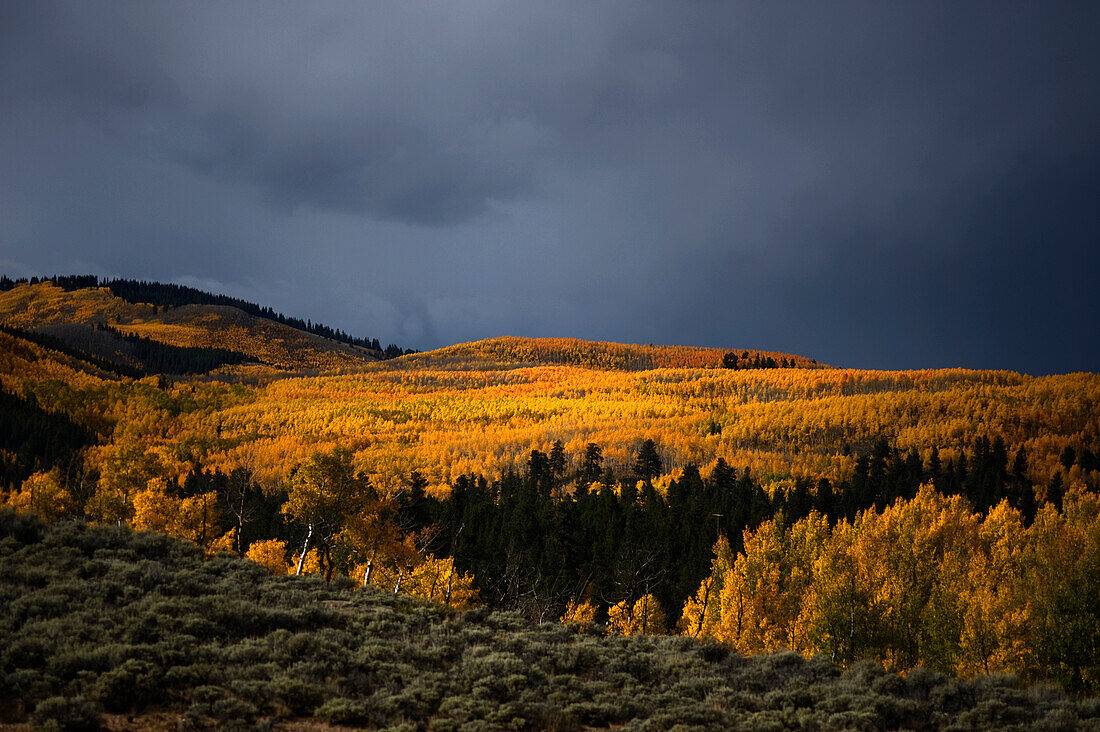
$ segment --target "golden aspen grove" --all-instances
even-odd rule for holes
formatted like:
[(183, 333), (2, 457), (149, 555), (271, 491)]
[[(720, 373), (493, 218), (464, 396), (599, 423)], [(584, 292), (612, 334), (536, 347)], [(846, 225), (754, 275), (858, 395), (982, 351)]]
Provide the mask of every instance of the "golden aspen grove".
[(131, 303), (107, 287), (11, 282), (0, 297), (0, 382), (6, 403), (0, 502), (53, 523), (71, 519), (175, 536), (198, 547), (206, 558), (241, 555), (277, 577), (313, 575), (461, 610), (485, 606), (614, 636), (680, 635), (748, 655), (793, 652), (849, 668), (869, 660), (892, 672), (927, 669), (962, 678), (1008, 673), (1030, 682), (1053, 681), (1074, 695), (1100, 692), (1100, 440), (1100, 375), (1086, 373), (1033, 377), (1013, 372), (968, 370), (878, 371), (832, 368), (803, 357), (758, 351), (611, 344), (564, 339), (496, 338), (423, 353), (378, 350), (315, 334), (228, 305)]

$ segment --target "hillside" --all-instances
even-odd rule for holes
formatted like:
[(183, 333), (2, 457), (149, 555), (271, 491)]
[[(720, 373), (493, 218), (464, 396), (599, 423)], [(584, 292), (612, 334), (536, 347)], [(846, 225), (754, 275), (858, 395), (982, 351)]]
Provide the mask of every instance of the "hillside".
[(193, 546), (164, 536), (68, 522), (52, 526), (0, 512), (0, 553), (6, 569), (0, 577), (0, 722), (32, 722), (76, 729), (216, 726), (298, 728), (303, 722), (371, 728), (497, 729), (714, 729), (1100, 729), (1100, 706), (1094, 701), (1076, 702), (1051, 687), (1024, 688), (1006, 675), (963, 682), (923, 670), (900, 676), (863, 663), (842, 674), (826, 659), (789, 653), (746, 658), (684, 637), (604, 637), (592, 625), (532, 624), (513, 614), (477, 610), (462, 612), (343, 582), (327, 585), (318, 578), (274, 577), (253, 563), (225, 555), (206, 562)]
[[(566, 338), (535, 338), (500, 337), (479, 341), (459, 344), (427, 352), (409, 355), (387, 365), (395, 369), (491, 370), (543, 365), (562, 365), (601, 370), (640, 371), (665, 368), (671, 369), (721, 368), (727, 349), (681, 346), (662, 346), (610, 343)], [(772, 359), (777, 362), (788, 362), (796, 368), (820, 368), (816, 361), (805, 357), (766, 351), (735, 349), (735, 353), (746, 368), (756, 359)]]
[[(1100, 605), (1086, 588), (1099, 587), (1100, 547), (1100, 375), (1083, 373), (1037, 377), (1012, 372), (953, 369), (893, 372), (830, 368), (781, 354), (739, 356), (736, 368), (717, 367), (725, 351), (506, 337), (305, 375), (236, 360), (243, 350), (187, 350), (200, 334), (230, 338), (235, 323), (270, 352), (263, 329), (289, 327), (224, 304), (140, 305), (100, 290), (26, 284), (3, 293), (11, 318), (0, 329), (0, 379), (4, 422), (0, 431), (0, 503), (53, 520), (75, 518), (165, 533), (191, 541), (210, 556), (230, 549), (273, 569), (354, 581), (429, 599), (446, 593), (541, 620), (564, 617), (598, 619), (615, 633), (701, 634), (749, 654), (785, 649), (828, 655), (847, 667), (869, 658), (893, 670), (931, 668), (964, 676), (997, 671), (1056, 681), (1075, 694), (1100, 689)], [(859, 634), (850, 629), (853, 606), (867, 611)]]
[(187, 304), (172, 307), (130, 302), (114, 295), (108, 287), (95, 287), (66, 290), (48, 281), (35, 284), (20, 284), (0, 293), (0, 324), (49, 333), (72, 344), (84, 344), (95, 337), (95, 325), (108, 325), (126, 334), (133, 334), (172, 346), (188, 348), (205, 347), (240, 353), (260, 364), (284, 371), (336, 371), (360, 368), (378, 360), (380, 352), (319, 336), (227, 305)]
[[(45, 283), (18, 285), (0, 295), (0, 322), (60, 339), (77, 347), (76, 354), (27, 343), (9, 353), (0, 377), (8, 391), (35, 393), (45, 407), (78, 415), (99, 430), (128, 424), (127, 431), (163, 456), (170, 474), (184, 474), (194, 462), (227, 470), (244, 465), (275, 486), (311, 451), (345, 444), (379, 487), (398, 487), (415, 470), (442, 491), (463, 473), (495, 476), (523, 467), (532, 448), (546, 452), (560, 440), (574, 469), (589, 442), (601, 446), (606, 467), (627, 471), (642, 440), (655, 439), (667, 474), (692, 463), (708, 471), (718, 458), (776, 483), (798, 477), (844, 479), (855, 469), (855, 455), (884, 438), (900, 451), (914, 450), (926, 463), (937, 449), (941, 460), (955, 459), (979, 437), (1002, 437), (1010, 454), (1026, 448), (1030, 478), (1044, 486), (1060, 471), (1067, 482), (1085, 485), (1090, 474), (1059, 462), (1065, 449), (1093, 449), (1100, 433), (1100, 378), (1092, 373), (1034, 377), (1014, 373), (957, 369), (891, 372), (825, 368), (796, 355), (765, 354), (800, 368), (715, 368), (725, 353), (720, 349), (610, 344), (563, 339), (497, 338), (379, 362), (355, 346), (329, 340), (223, 305), (184, 305), (166, 309), (124, 301), (102, 288), (64, 289)], [(103, 338), (125, 364), (116, 336), (95, 326), (105, 321), (116, 331), (176, 347), (216, 346), (226, 364), (213, 373), (222, 380), (267, 373), (267, 377), (227, 401), (219, 384), (194, 377), (179, 387), (163, 384), (160, 395), (134, 388), (101, 358), (79, 358), (80, 352), (105, 357)], [(261, 363), (231, 365), (233, 353)], [(319, 374), (312, 378), (286, 378), (304, 370)], [(92, 452), (109, 457), (112, 447)]]

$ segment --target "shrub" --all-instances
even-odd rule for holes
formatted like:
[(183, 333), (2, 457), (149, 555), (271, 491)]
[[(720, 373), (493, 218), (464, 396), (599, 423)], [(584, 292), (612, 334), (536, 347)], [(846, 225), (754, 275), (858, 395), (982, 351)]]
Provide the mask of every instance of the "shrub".
[(96, 731), (102, 728), (102, 718), (97, 707), (81, 696), (70, 698), (56, 696), (45, 699), (36, 707), (34, 715), (37, 730), (64, 730), (73, 732)]
[(108, 711), (121, 712), (141, 709), (150, 701), (162, 695), (161, 674), (153, 664), (135, 659), (129, 659), (119, 666), (99, 676), (93, 690), (93, 697), (102, 703)]
[(324, 693), (322, 688), (316, 685), (291, 676), (283, 676), (273, 680), (271, 686), (273, 697), (284, 705), (291, 713), (302, 716), (311, 714), (323, 701)]
[(236, 720), (245, 721), (250, 721), (255, 718), (258, 713), (257, 708), (249, 703), (237, 698), (230, 697), (225, 699), (218, 700), (211, 705), (211, 716), (224, 721)]
[(8, 508), (1, 508), (0, 513), (0, 538), (12, 537), (19, 545), (30, 545), (41, 541), (45, 530), (45, 524), (35, 516), (28, 514), (18, 514)]
[(362, 701), (344, 698), (334, 698), (328, 700), (314, 711), (314, 717), (335, 724), (343, 724), (366, 723), (371, 716), (371, 710), (367, 703)]

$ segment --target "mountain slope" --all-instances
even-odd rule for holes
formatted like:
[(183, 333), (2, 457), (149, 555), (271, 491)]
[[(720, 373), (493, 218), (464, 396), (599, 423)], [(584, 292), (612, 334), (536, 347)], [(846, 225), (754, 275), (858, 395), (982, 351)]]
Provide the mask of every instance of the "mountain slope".
[[(603, 370), (640, 371), (662, 368), (720, 368), (727, 349), (683, 346), (624, 344), (566, 338), (530, 338), (506, 336), (473, 342), (458, 344), (428, 352), (409, 355), (394, 361), (389, 368), (471, 370), (489, 370), (541, 365), (563, 365)], [(750, 364), (754, 358), (771, 359), (780, 363), (787, 361), (798, 368), (820, 368), (817, 362), (805, 357), (766, 351), (734, 349), (742, 364)]]
[(126, 334), (132, 334), (173, 346), (188, 348), (204, 347), (239, 352), (261, 364), (285, 371), (326, 371), (356, 369), (379, 360), (379, 352), (309, 333), (264, 317), (249, 314), (235, 307), (223, 305), (191, 304), (169, 307), (129, 302), (112, 294), (108, 288), (100, 287), (65, 290), (49, 282), (22, 284), (0, 293), (0, 324), (50, 333), (68, 342), (86, 340), (90, 335), (81, 336), (70, 326), (81, 325), (92, 331), (96, 325), (107, 324)]
[(1052, 688), (1023, 689), (1009, 676), (960, 681), (919, 669), (900, 677), (873, 663), (858, 664), (845, 674), (822, 656), (807, 660), (795, 653), (743, 657), (687, 637), (603, 637), (595, 626), (529, 623), (513, 614), (478, 609), (464, 613), (344, 582), (327, 585), (317, 577), (272, 577), (261, 566), (226, 554), (206, 562), (198, 549), (166, 536), (69, 522), (45, 527), (35, 520), (0, 512), (0, 607), (0, 722), (24, 721), (90, 729), (106, 720), (113, 729), (266, 725), (298, 729), (306, 721), (369, 727), (577, 730), (587, 728), (704, 729), (1082, 729), (1100, 726), (1100, 708), (1093, 701), (1076, 702)]

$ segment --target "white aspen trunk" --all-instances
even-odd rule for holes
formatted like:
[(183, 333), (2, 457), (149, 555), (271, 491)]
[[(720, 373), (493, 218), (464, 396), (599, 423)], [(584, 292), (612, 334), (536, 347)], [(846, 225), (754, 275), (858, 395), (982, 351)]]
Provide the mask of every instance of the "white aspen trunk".
[(363, 583), (364, 588), (369, 585), (373, 567), (373, 563), (375, 555), (375, 551), (372, 551), (367, 563), (364, 574)]
[[(849, 662), (855, 662), (854, 629), (854, 604), (850, 600), (849, 604), (850, 614), (849, 641)], [(851, 590), (850, 594), (850, 598), (854, 596), (855, 584), (855, 578), (853, 573), (850, 577), (850, 586)]]
[(302, 572), (305, 559), (313, 531), (313, 525), (311, 523), (300, 555), (296, 570), (296, 576), (300, 576)]
[(402, 568), (399, 572), (396, 584), (393, 591), (395, 595), (399, 593), (403, 578), (404, 571)]
[(234, 544), (235, 551), (239, 554), (243, 554), (241, 543), (241, 539), (243, 532), (243, 526), (245, 522), (245, 501), (247, 494), (247, 490), (242, 490), (241, 497), (241, 501), (239, 505), (239, 510), (236, 512), (237, 516), (237, 523), (235, 527)]

